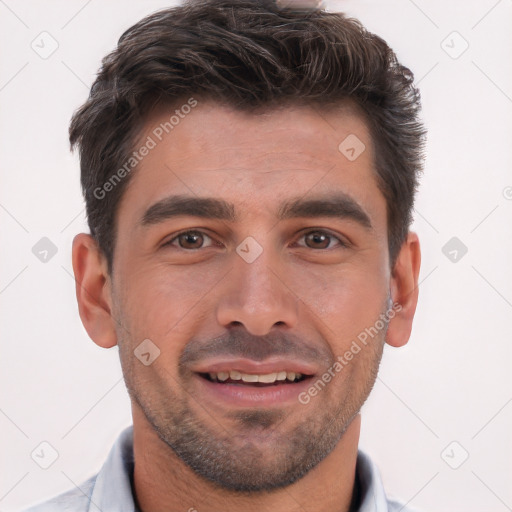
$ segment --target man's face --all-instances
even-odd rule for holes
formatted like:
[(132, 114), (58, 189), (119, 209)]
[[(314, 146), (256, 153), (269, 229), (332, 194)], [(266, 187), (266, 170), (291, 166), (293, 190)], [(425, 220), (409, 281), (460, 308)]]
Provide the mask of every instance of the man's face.
[[(374, 178), (372, 145), (365, 123), (349, 108), (326, 112), (304, 107), (288, 108), (259, 115), (239, 113), (212, 103), (200, 103), (159, 142), (154, 130), (174, 113), (162, 110), (148, 120), (141, 144), (150, 136), (156, 144), (138, 166), (119, 206), (112, 290), (113, 309), (124, 376), (134, 407), (140, 408), (161, 439), (196, 472), (223, 487), (241, 490), (263, 490), (293, 483), (332, 451), (374, 386), (387, 328), (382, 329), (340, 370), (306, 403), (300, 399), (343, 356), (362, 332), (372, 327), (389, 306), (389, 267), (385, 200)], [(133, 352), (146, 338), (159, 348), (160, 354), (149, 366), (142, 363)], [(337, 148), (349, 135), (356, 136), (367, 148), (353, 161)], [(235, 379), (242, 373), (248, 381), (280, 378), (288, 371), (286, 381), (252, 383)], [(292, 371), (306, 376), (296, 383), (287, 379)], [(210, 203), (193, 204), (202, 199), (211, 199)]]

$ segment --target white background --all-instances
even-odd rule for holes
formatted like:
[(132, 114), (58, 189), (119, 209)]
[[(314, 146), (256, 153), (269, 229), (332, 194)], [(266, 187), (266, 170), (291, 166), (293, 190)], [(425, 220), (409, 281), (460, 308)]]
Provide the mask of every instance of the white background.
[[(328, 9), (344, 11), (360, 19), (370, 30), (382, 36), (414, 72), (422, 93), (425, 119), (429, 132), (426, 168), (416, 205), (414, 229), (419, 235), (422, 247), (420, 298), (410, 343), (402, 349), (386, 348), (379, 379), (363, 411), (361, 445), (379, 466), (387, 492), (421, 511), (454, 512), (500, 512), (512, 509), (512, 378), (510, 373), (512, 357), (512, 149), (512, 117), (511, 0), (451, 1), (442, 0), (340, 1), (327, 2)], [(67, 130), (72, 112), (85, 100), (102, 57), (114, 47), (121, 32), (150, 12), (170, 5), (167, 1), (44, 1), (1, 0), (0, 5), (0, 138), (1, 186), (0, 195), (1, 250), (0, 281), (1, 339), (0, 458), (1, 462), (0, 511), (14, 511), (71, 488), (98, 471), (119, 432), (131, 423), (130, 404), (122, 379), (117, 349), (101, 350), (88, 337), (78, 317), (71, 266), (71, 240), (77, 232), (86, 231), (77, 157), (69, 154)], [(48, 441), (60, 454), (55, 463), (44, 471), (29, 456), (42, 441)], [(51, 34), (60, 47), (48, 58), (43, 60), (30, 46), (43, 30)], [(57, 246), (58, 252), (49, 262), (41, 263), (31, 249), (45, 235)], [(468, 247), (468, 252), (454, 264), (441, 250), (454, 235)], [(445, 462), (458, 461), (465, 449), (470, 457), (456, 470)], [(470, 46), (459, 58), (451, 58), (464, 46), (463, 37)], [(454, 440), (460, 444), (450, 447), (444, 460), (440, 453)]]

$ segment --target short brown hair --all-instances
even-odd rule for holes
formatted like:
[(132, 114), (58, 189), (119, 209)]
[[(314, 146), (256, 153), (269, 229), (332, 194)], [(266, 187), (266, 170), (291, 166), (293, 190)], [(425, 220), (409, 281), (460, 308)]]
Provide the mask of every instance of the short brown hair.
[(107, 259), (109, 272), (112, 271), (116, 232), (116, 210), (130, 177), (126, 177), (101, 198), (97, 193), (129, 158), (149, 111), (156, 106), (174, 103), (181, 98), (192, 97), (210, 99), (243, 110), (269, 109), (290, 103), (324, 107), (350, 99), (357, 104), (368, 124), (376, 154), (375, 165), (377, 183), (387, 202), (387, 214), (389, 253), (392, 267), (409, 230), (418, 178), (422, 168), (425, 130), (419, 118), (421, 97), (413, 82), (413, 73), (398, 62), (395, 54), (382, 38), (367, 31), (360, 22), (343, 14), (316, 10), (302, 12), (279, 7), (274, 1), (256, 0), (188, 0), (182, 5), (153, 13), (124, 32), (114, 50), (104, 58), (88, 99), (74, 114), (70, 127), (71, 149), (79, 145), (82, 185), (90, 231)]

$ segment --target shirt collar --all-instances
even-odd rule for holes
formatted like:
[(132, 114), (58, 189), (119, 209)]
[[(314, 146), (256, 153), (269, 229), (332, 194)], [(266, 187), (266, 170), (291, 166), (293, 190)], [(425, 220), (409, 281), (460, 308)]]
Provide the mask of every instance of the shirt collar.
[(356, 478), (358, 478), (361, 491), (361, 503), (358, 512), (388, 512), (388, 505), (387, 500), (379, 472), (377, 468), (368, 455), (359, 449), (356, 466)]
[(91, 497), (88, 512), (96, 512), (99, 510), (114, 512), (137, 512), (134, 501), (132, 490), (131, 479), (133, 475), (134, 462), (133, 447), (133, 424), (122, 431), (112, 448), (103, 466), (97, 476)]
[[(133, 495), (132, 482), (134, 465), (133, 444), (133, 424), (122, 431), (111, 450), (103, 466), (97, 476), (91, 497), (88, 511), (107, 510), (111, 512), (140, 512), (135, 506)], [(356, 466), (356, 477), (359, 483), (361, 500), (358, 512), (388, 512), (388, 503), (378, 469), (366, 453), (359, 449)]]

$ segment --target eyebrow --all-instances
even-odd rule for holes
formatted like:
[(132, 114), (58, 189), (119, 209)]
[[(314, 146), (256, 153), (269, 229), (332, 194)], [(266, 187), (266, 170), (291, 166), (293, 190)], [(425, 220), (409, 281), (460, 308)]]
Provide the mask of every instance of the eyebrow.
[[(239, 218), (233, 204), (218, 198), (195, 197), (184, 195), (173, 195), (165, 198), (150, 206), (142, 216), (139, 223), (140, 227), (148, 227), (179, 216), (189, 216), (233, 222), (237, 222)], [(277, 212), (277, 220), (283, 220), (302, 217), (314, 218), (325, 217), (353, 220), (367, 230), (374, 230), (369, 216), (360, 204), (347, 193), (337, 193), (326, 196), (308, 199), (298, 197), (281, 204)]]
[(369, 216), (361, 205), (357, 201), (347, 194), (343, 193), (337, 193), (326, 197), (309, 199), (305, 200), (300, 198), (286, 202), (280, 208), (277, 215), (278, 219), (281, 220), (299, 217), (307, 217), (311, 218), (322, 217), (327, 217), (352, 220), (359, 224), (367, 230), (374, 230)]

